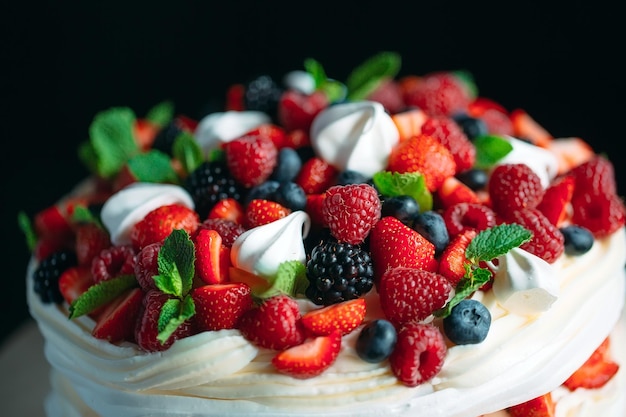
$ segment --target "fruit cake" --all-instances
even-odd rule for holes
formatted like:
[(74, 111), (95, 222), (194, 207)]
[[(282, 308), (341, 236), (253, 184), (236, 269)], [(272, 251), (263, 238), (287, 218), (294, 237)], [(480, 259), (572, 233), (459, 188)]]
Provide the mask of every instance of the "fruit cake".
[(27, 301), (45, 341), (45, 355), (51, 366), (51, 391), (44, 404), (48, 416), (466, 416), (624, 416), (626, 330), (624, 320), (626, 245), (624, 204), (617, 191), (613, 163), (579, 137), (555, 138), (524, 109), (508, 110), (495, 100), (480, 95), (470, 72), (446, 70), (418, 75), (400, 75), (401, 58), (393, 52), (382, 52), (358, 65), (343, 83), (327, 76), (321, 62), (311, 59), (279, 80), (267, 74), (228, 88), (224, 108), (196, 119), (176, 112), (172, 102), (162, 101), (141, 117), (125, 106), (98, 112), (78, 153), (92, 174), (55, 203), (31, 216), (21, 212), (20, 221), (33, 255), (27, 271)]

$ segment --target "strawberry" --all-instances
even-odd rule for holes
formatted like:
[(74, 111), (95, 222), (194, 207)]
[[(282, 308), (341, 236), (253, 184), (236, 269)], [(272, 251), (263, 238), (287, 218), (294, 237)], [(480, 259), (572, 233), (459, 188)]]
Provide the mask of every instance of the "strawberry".
[(428, 118), (422, 109), (412, 108), (401, 112), (393, 114), (391, 118), (398, 130), (400, 142), (420, 133), (422, 125)]
[(447, 148), (453, 156), (456, 166), (456, 172), (461, 172), (469, 169), (473, 167), (476, 159), (476, 150), (473, 144), (460, 127), (453, 119), (446, 117), (428, 118), (421, 127), (421, 133), (435, 138)]
[(301, 316), (297, 302), (293, 299), (286, 295), (280, 294), (264, 300), (259, 306), (251, 309), (244, 313), (239, 322), (238, 327), (244, 337), (259, 347), (278, 350), (283, 350), (293, 346), (299, 345), (305, 341), (305, 335), (301, 320)]
[(308, 194), (306, 203), (305, 210), (309, 215), (311, 219), (312, 223), (321, 226), (327, 226), (324, 220), (322, 210), (323, 202), (326, 197), (326, 192), (318, 194)]
[(243, 136), (233, 140), (225, 144), (224, 148), (226, 155), (226, 162), (232, 176), (241, 184), (245, 187), (250, 187), (261, 184), (269, 178), (277, 163), (278, 151), (275, 145), (269, 137), (258, 135), (243, 135)]
[(225, 110), (240, 111), (245, 110), (245, 104), (244, 100), (245, 92), (245, 85), (241, 84), (232, 84), (227, 90), (226, 95), (226, 99)]
[(95, 283), (89, 267), (80, 265), (68, 268), (59, 276), (58, 287), (66, 302), (70, 304)]
[(539, 177), (528, 165), (520, 163), (515, 164), (503, 164), (496, 167), (491, 174), (488, 185), (488, 189), (493, 210), (498, 214), (504, 216), (511, 211), (526, 208), (535, 208), (541, 200), (545, 191), (544, 190)]
[(416, 231), (407, 226), (394, 217), (386, 216), (376, 223), (370, 235), (370, 247), (372, 260), (374, 268), (374, 280), (378, 283), (382, 275), (388, 270), (400, 266), (435, 271), (437, 267), (437, 263), (435, 259), (435, 246)]
[(243, 223), (245, 218), (244, 209), (241, 203), (237, 200), (233, 198), (225, 198), (218, 201), (210, 210), (208, 214), (207, 219), (225, 219), (239, 224)]
[(538, 210), (542, 212), (551, 223), (559, 228), (566, 218), (568, 214), (568, 210), (574, 191), (575, 184), (573, 175), (566, 175), (557, 178), (549, 185), (537, 207)]
[(135, 328), (135, 340), (141, 349), (150, 352), (162, 351), (166, 350), (177, 340), (192, 335), (192, 325), (190, 320), (183, 321), (178, 327), (163, 344), (157, 338), (159, 333), (158, 328), (159, 319), (164, 303), (173, 298), (157, 289), (153, 289), (144, 293), (137, 324)]
[(565, 381), (563, 385), (573, 392), (576, 388), (595, 389), (603, 386), (616, 374), (619, 369), (619, 364), (613, 361), (610, 354), (610, 339), (606, 338), (585, 362)]
[(272, 364), (279, 372), (296, 378), (303, 379), (310, 378), (319, 375), (331, 366), (335, 361), (339, 353), (341, 346), (341, 334), (337, 331), (325, 336), (318, 336), (311, 340), (299, 345), (284, 350), (276, 355), (272, 360)]
[(310, 138), (308, 132), (302, 129), (296, 129), (289, 131), (286, 135), (283, 147), (289, 147), (295, 149), (303, 148), (311, 145)]
[(200, 220), (198, 214), (192, 209), (182, 204), (175, 203), (158, 207), (147, 214), (142, 220), (135, 224), (131, 230), (131, 241), (133, 246), (137, 251), (151, 243), (163, 241), (175, 229), (184, 229), (188, 234), (192, 234), (198, 226)]
[(441, 186), (437, 191), (435, 195), (438, 205), (444, 210), (459, 203), (479, 203), (480, 201), (479, 196), (470, 188), (455, 177), (451, 176), (444, 180)]
[(389, 358), (390, 365), (393, 373), (402, 384), (411, 387), (419, 385), (430, 380), (441, 370), (447, 350), (444, 337), (438, 328), (432, 325), (413, 322), (409, 322), (398, 331), (396, 345)]
[(507, 110), (500, 104), (491, 99), (484, 97), (477, 97), (473, 102), (469, 104), (467, 112), (472, 117), (481, 119), (486, 125), (489, 134), (500, 135), (514, 136), (513, 125)]
[(381, 278), (378, 287), (381, 308), (389, 321), (398, 326), (413, 320), (423, 320), (429, 316), (436, 310), (444, 306), (453, 287), (443, 275), (437, 273), (414, 268), (396, 267), (385, 272)]
[(291, 213), (291, 210), (285, 207), (279, 203), (274, 201), (263, 199), (254, 199), (246, 206), (245, 213), (245, 225), (248, 229), (259, 226), (264, 225), (285, 217)]
[(465, 110), (473, 99), (468, 87), (455, 73), (446, 71), (428, 73), (410, 90), (409, 94), (405, 95), (405, 101), (408, 106), (414, 106), (424, 110), (430, 117), (445, 116), (450, 116), (455, 113)]
[(528, 140), (535, 145), (545, 148), (549, 147), (550, 142), (553, 140), (553, 136), (531, 116), (525, 110), (519, 109), (515, 109), (510, 113), (510, 117), (513, 127), (513, 135), (517, 138)]
[(193, 240), (195, 248), (195, 270), (196, 276), (200, 278), (205, 284), (220, 284), (228, 281), (228, 269), (230, 266), (230, 249), (222, 244), (222, 239), (219, 233), (215, 230), (201, 228), (194, 236)]
[(554, 263), (564, 251), (564, 239), (563, 235), (557, 227), (553, 224), (537, 209), (532, 209), (527, 208), (513, 211), (507, 218), (507, 222), (520, 224), (532, 232), (533, 236), (530, 241), (523, 244), (519, 247), (543, 259), (549, 263)]
[(555, 404), (553, 401), (551, 393), (547, 393), (520, 404), (508, 408), (507, 411), (511, 417), (555, 417)]
[(363, 242), (381, 216), (381, 203), (376, 189), (368, 184), (350, 184), (348, 185), (337, 185), (326, 190), (326, 196), (322, 202), (322, 215), (325, 223), (329, 228), (332, 235), (340, 242), (346, 242), (355, 245)]
[(343, 335), (350, 333), (363, 322), (366, 312), (366, 306), (365, 299), (361, 298), (357, 298), (351, 300), (345, 301), (308, 312), (302, 316), (302, 325), (314, 335), (329, 335), (334, 331), (338, 331)]
[(273, 142), (277, 149), (280, 149), (285, 146), (287, 139), (287, 135), (284, 129), (276, 124), (267, 123), (259, 126), (246, 133), (246, 136), (262, 136), (268, 138)]
[(439, 260), (438, 273), (446, 277), (452, 286), (456, 286), (460, 280), (464, 277), (466, 271), (464, 266), (467, 262), (465, 252), (472, 239), (477, 235), (477, 230), (469, 229), (457, 235), (444, 250)]
[(134, 342), (134, 334), (136, 325), (142, 305), (144, 293), (141, 288), (133, 288), (124, 292), (109, 303), (99, 314), (95, 325), (91, 333), (95, 338), (107, 340), (113, 343), (123, 341)]
[(234, 221), (223, 218), (209, 218), (199, 225), (196, 233), (203, 229), (216, 230), (220, 235), (222, 239), (222, 244), (227, 247), (230, 248), (239, 235), (240, 235), (246, 230), (243, 224), (234, 222)]
[(456, 164), (453, 156), (446, 147), (433, 137), (423, 134), (419, 134), (401, 142), (393, 148), (390, 154), (387, 167), (387, 171), (394, 171), (399, 173), (414, 172), (420, 172), (424, 177), (426, 185), (429, 191), (434, 192), (440, 187), (446, 178), (453, 176), (456, 172)]
[(320, 157), (315, 156), (305, 161), (303, 164), (295, 180), (296, 183), (301, 186), (306, 194), (317, 194), (322, 193), (328, 188), (335, 183), (335, 179), (338, 174), (338, 170)]
[(301, 129), (308, 132), (313, 120), (329, 103), (325, 94), (319, 90), (310, 94), (305, 94), (295, 90), (289, 89), (281, 95), (278, 105), (278, 119), (281, 125), (289, 132), (297, 129)]
[(143, 151), (150, 149), (159, 130), (159, 126), (153, 122), (147, 119), (139, 118), (134, 121), (133, 127), (133, 135), (138, 146)]
[(95, 223), (85, 223), (77, 225), (75, 239), (75, 249), (77, 260), (80, 265), (91, 265), (92, 260), (103, 250), (111, 246), (111, 243), (109, 235), (102, 227)]
[(196, 312), (193, 318), (196, 328), (200, 331), (209, 331), (235, 328), (241, 316), (247, 311), (252, 308), (253, 302), (250, 288), (247, 284), (241, 283), (227, 283), (221, 284), (207, 285), (195, 288), (191, 291), (191, 295), (194, 301)]
[(67, 215), (60, 205), (56, 204), (44, 209), (35, 214), (33, 221), (34, 228), (38, 237), (45, 237), (50, 236), (59, 241), (72, 239), (73, 232), (71, 224)]
[(229, 269), (229, 281), (233, 283), (243, 283), (249, 286), (253, 294), (262, 293), (268, 290), (271, 286), (270, 282), (266, 279), (260, 276), (248, 271), (235, 267), (231, 266)]

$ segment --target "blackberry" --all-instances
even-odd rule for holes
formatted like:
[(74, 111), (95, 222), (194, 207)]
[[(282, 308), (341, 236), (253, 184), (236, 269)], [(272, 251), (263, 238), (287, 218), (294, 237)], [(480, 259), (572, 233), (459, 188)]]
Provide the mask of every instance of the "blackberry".
[(248, 82), (245, 87), (244, 102), (245, 108), (248, 110), (254, 110), (263, 112), (269, 115), (273, 120), (277, 120), (277, 113), (278, 103), (283, 92), (283, 89), (268, 75), (262, 75)]
[(215, 161), (205, 161), (188, 176), (185, 181), (184, 187), (190, 194), (194, 202), (196, 211), (199, 215), (201, 219), (205, 219), (213, 206), (219, 201), (226, 198), (233, 198), (240, 202), (244, 191), (244, 190), (229, 173), (228, 169), (224, 163)]
[(39, 263), (33, 274), (34, 291), (40, 298), (43, 303), (54, 303), (58, 304), (63, 302), (64, 298), (59, 290), (58, 283), (59, 278), (64, 271), (71, 267), (77, 265), (77, 261), (76, 254), (70, 250), (62, 250), (53, 253)]
[(308, 298), (317, 305), (330, 305), (356, 298), (370, 291), (373, 286), (373, 265), (369, 253), (352, 244), (333, 241), (328, 241), (321, 243), (314, 247), (306, 266), (306, 274), (309, 281), (309, 286), (305, 293)]
[(172, 156), (172, 150), (174, 143), (176, 139), (183, 131), (176, 121), (177, 120), (172, 120), (160, 130), (155, 137), (154, 141), (152, 145), (152, 149), (158, 150)]

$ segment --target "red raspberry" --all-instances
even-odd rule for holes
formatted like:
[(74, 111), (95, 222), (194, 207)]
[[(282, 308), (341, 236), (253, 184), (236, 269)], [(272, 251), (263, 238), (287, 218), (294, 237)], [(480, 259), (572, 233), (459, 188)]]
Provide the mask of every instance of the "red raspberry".
[(135, 252), (131, 245), (123, 245), (119, 246), (112, 246), (101, 251), (93, 260), (91, 266), (91, 272), (96, 283), (114, 278), (121, 275), (130, 275), (134, 274), (135, 258)]
[(615, 194), (617, 188), (615, 178), (614, 166), (609, 160), (599, 155), (594, 158), (577, 166), (571, 170), (575, 180), (574, 196), (587, 192), (598, 193)]
[(246, 187), (250, 187), (261, 184), (268, 179), (277, 164), (278, 156), (278, 152), (277, 148), (271, 139), (267, 136), (255, 135), (244, 135), (225, 144), (226, 162), (232, 176), (241, 184)]
[(423, 110), (431, 117), (444, 116), (450, 116), (456, 112), (465, 110), (472, 100), (472, 98), (464, 83), (453, 72), (436, 72), (434, 73), (426, 74), (411, 90), (406, 92), (405, 101), (408, 106), (415, 106)]
[(153, 277), (158, 274), (158, 265), (157, 261), (159, 252), (163, 244), (162, 242), (156, 242), (146, 246), (137, 254), (134, 268), (134, 272), (137, 280), (142, 289), (146, 291), (157, 288)]
[(238, 236), (246, 230), (244, 226), (232, 220), (221, 218), (211, 218), (206, 220), (199, 225), (198, 230), (203, 229), (207, 229), (216, 230), (222, 238), (222, 244), (230, 248)]
[(597, 238), (605, 237), (615, 232), (625, 224), (626, 216), (626, 211), (624, 203), (618, 195), (614, 193), (606, 193), (599, 191), (586, 190), (588, 191), (576, 193), (572, 201), (573, 212), (572, 221), (573, 223), (586, 228)]
[(506, 113), (493, 109), (489, 109), (479, 116), (479, 117), (486, 125), (489, 133), (495, 135), (506, 135), (510, 136), (514, 133), (513, 129), (513, 125), (509, 117)]
[(544, 216), (542, 212), (537, 209), (523, 208), (525, 209), (516, 210), (511, 213), (508, 218), (510, 223), (516, 223), (522, 225), (533, 233), (532, 239), (528, 242), (519, 247), (543, 259), (549, 263), (554, 263), (561, 255), (564, 251), (564, 238), (562, 234), (556, 226), (550, 222), (548, 218)]
[(492, 207), (495, 212), (505, 218), (510, 212), (524, 208), (535, 208), (540, 202), (545, 191), (537, 174), (529, 167), (525, 164), (517, 163), (519, 164), (504, 164), (495, 168), (490, 177), (488, 185), (488, 189)]
[(385, 79), (380, 84), (367, 98), (367, 100), (373, 101), (381, 103), (387, 112), (391, 114), (397, 113), (403, 110), (405, 106), (402, 94), (402, 90), (396, 81), (392, 79)]
[(476, 159), (476, 150), (473, 144), (467, 137), (463, 131), (455, 121), (450, 118), (439, 117), (427, 119), (420, 129), (422, 133), (433, 137), (442, 143), (450, 152), (454, 158), (456, 165), (456, 173), (461, 172), (469, 169), (473, 167)]
[(326, 191), (326, 197), (322, 202), (322, 215), (332, 234), (339, 242), (346, 242), (355, 245), (361, 243), (367, 236), (372, 228), (381, 217), (381, 203), (375, 188), (367, 184), (350, 184), (345, 186), (339, 185), (333, 186)]
[(301, 129), (308, 132), (314, 118), (329, 104), (326, 96), (321, 90), (308, 95), (295, 90), (286, 90), (280, 98), (278, 105), (278, 118), (281, 125), (289, 132), (297, 129)]
[(103, 250), (111, 246), (109, 234), (100, 226), (95, 223), (85, 223), (77, 226), (75, 240), (75, 249), (79, 265), (84, 265), (89, 266), (94, 258)]
[(443, 216), (448, 232), (451, 236), (457, 235), (467, 230), (472, 229), (478, 231), (484, 230), (497, 225), (496, 214), (492, 209), (482, 204), (462, 202), (453, 205), (449, 207), (444, 211)]
[(414, 268), (397, 267), (388, 270), (382, 275), (378, 288), (381, 307), (388, 320), (397, 326), (416, 320), (424, 320), (436, 310), (444, 306), (452, 289), (451, 285), (446, 277), (437, 273)]
[(401, 383), (410, 387), (416, 386), (428, 381), (438, 374), (443, 365), (447, 350), (445, 340), (439, 329), (433, 325), (411, 322), (402, 327), (398, 333), (395, 347), (389, 358), (392, 371)]

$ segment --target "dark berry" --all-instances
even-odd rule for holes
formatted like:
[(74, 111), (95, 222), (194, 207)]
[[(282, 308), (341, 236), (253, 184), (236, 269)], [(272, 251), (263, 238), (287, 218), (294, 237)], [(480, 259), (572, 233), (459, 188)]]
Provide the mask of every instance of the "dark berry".
[(446, 335), (452, 342), (458, 345), (471, 344), (476, 344), (482, 342), (486, 337), (489, 331), (491, 323), (491, 315), (488, 309), (481, 302), (471, 299), (465, 299), (452, 308), (450, 315), (443, 319), (443, 328)]
[(463, 171), (456, 174), (456, 178), (473, 191), (484, 190), (488, 182), (489, 176), (487, 172), (481, 169), (474, 168), (467, 170)]
[(283, 90), (269, 75), (262, 75), (247, 83), (245, 87), (244, 100), (244, 105), (247, 110), (254, 110), (263, 112), (269, 115), (274, 121), (276, 118), (278, 103), (283, 92)]
[(386, 359), (390, 356), (397, 341), (397, 333), (393, 324), (387, 320), (381, 319), (376, 319), (364, 326), (358, 336), (355, 347), (357, 355), (363, 360), (369, 363), (379, 363)]
[(246, 196), (244, 201), (244, 205), (247, 206), (252, 200), (257, 199), (263, 199), (273, 201), (275, 201), (275, 194), (281, 184), (277, 181), (273, 180), (268, 180), (260, 184), (252, 187), (248, 192)]
[(359, 184), (368, 182), (369, 178), (358, 172), (350, 170), (346, 170), (339, 173), (337, 180), (337, 184), (340, 185)]
[(434, 211), (431, 210), (420, 213), (414, 217), (412, 227), (415, 230), (435, 246), (435, 254), (438, 255), (442, 252), (449, 243), (450, 240), (449, 235), (443, 216)]
[(189, 175), (185, 181), (184, 186), (191, 196), (194, 202), (196, 211), (199, 215), (201, 219), (205, 219), (213, 206), (219, 201), (228, 198), (233, 198), (239, 201), (241, 200), (243, 189), (229, 173), (227, 167), (221, 162), (213, 162), (205, 161)]
[(33, 274), (33, 287), (34, 291), (40, 298), (43, 303), (60, 303), (65, 300), (59, 289), (58, 284), (59, 278), (64, 271), (71, 267), (75, 266), (77, 262), (76, 254), (72, 251), (68, 250), (62, 250), (51, 254), (40, 262)]
[(152, 145), (152, 149), (158, 150), (163, 152), (171, 156), (172, 154), (172, 148), (176, 139), (183, 131), (176, 121), (172, 120), (159, 131), (155, 137), (154, 141)]
[(407, 195), (403, 195), (383, 199), (381, 213), (381, 217), (391, 216), (396, 218), (406, 224), (408, 224), (419, 212), (420, 207), (416, 200), (412, 197)]
[(594, 243), (594, 236), (589, 230), (583, 227), (575, 225), (570, 225), (560, 228), (560, 230), (564, 238), (564, 250), (567, 255), (575, 256), (584, 254), (590, 250)]
[(488, 135), (488, 129), (486, 123), (482, 120), (478, 118), (475, 118), (463, 113), (459, 113), (452, 116), (453, 120), (458, 124), (468, 138), (468, 139), (473, 140), (478, 137)]
[(277, 161), (277, 164), (272, 173), (269, 179), (281, 182), (294, 181), (302, 166), (302, 162), (298, 153), (292, 148), (283, 148), (279, 150)]
[(369, 253), (356, 246), (346, 243), (341, 243), (334, 241), (326, 241), (314, 247), (306, 267), (306, 274), (309, 281), (309, 285), (306, 291), (306, 296), (317, 305), (329, 305), (356, 298), (370, 291), (373, 286), (373, 266)]
[(273, 200), (293, 211), (304, 210), (307, 202), (306, 194), (301, 186), (294, 182), (282, 182), (275, 192)]

